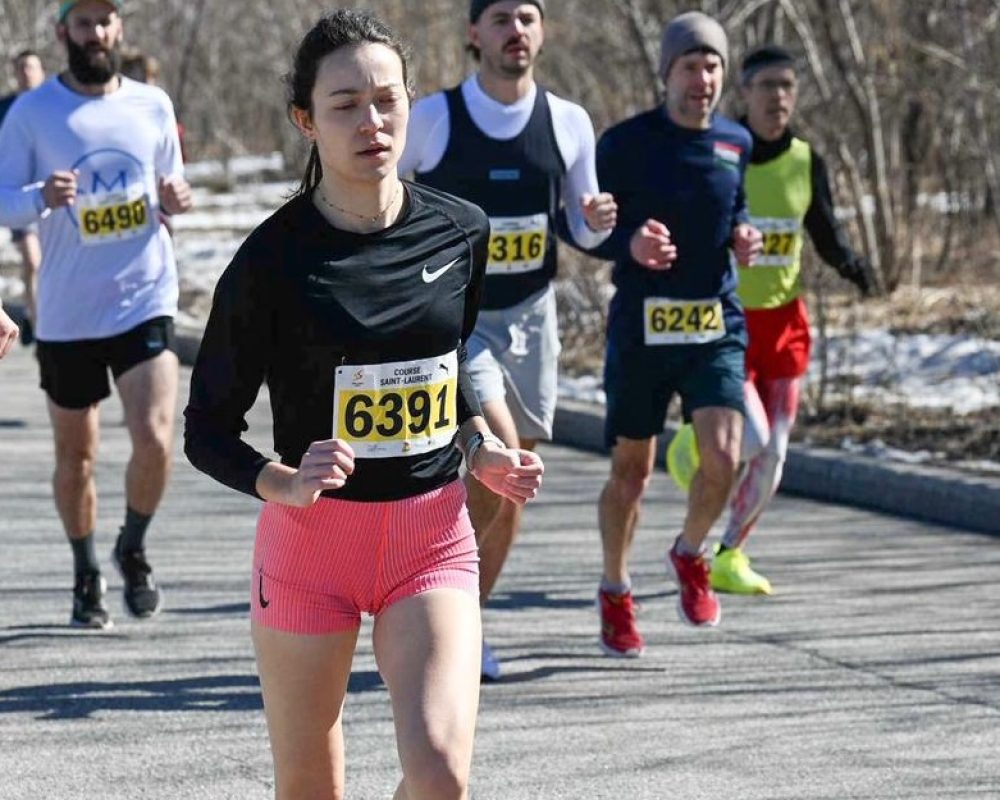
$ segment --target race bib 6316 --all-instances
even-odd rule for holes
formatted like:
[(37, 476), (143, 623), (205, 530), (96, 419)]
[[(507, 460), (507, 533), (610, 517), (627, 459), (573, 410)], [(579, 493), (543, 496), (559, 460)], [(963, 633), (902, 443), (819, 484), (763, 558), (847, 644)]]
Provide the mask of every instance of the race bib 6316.
[(491, 232), (489, 242), (489, 254), (487, 266), (487, 274), (507, 274), (522, 273), (540, 269), (544, 262), (548, 224), (548, 218), (545, 213), (519, 217), (490, 217)]
[(357, 458), (389, 458), (419, 454), (450, 445), (457, 430), (457, 352), (453, 351), (438, 357), (370, 365), (343, 365), (336, 368), (334, 388), (334, 436), (349, 442)]

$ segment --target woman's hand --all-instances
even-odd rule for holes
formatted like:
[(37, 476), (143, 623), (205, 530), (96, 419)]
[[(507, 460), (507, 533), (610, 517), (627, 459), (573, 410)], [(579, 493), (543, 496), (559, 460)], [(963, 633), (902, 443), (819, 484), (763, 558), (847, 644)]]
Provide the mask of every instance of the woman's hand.
[(330, 439), (311, 443), (291, 481), (289, 489), (290, 499), (289, 504), (304, 507), (312, 505), (322, 491), (342, 488), (354, 470), (354, 451), (345, 441), (338, 439)]
[(474, 463), (468, 466), (474, 477), (496, 494), (520, 505), (535, 497), (541, 485), (544, 466), (540, 457), (532, 451), (510, 448), (502, 448), (492, 443), (488, 443), (478, 448), (474, 456)]
[(302, 457), (299, 467), (295, 469), (275, 462), (266, 465), (257, 478), (256, 488), (259, 495), (266, 500), (297, 507), (308, 507), (315, 503), (322, 491), (342, 488), (354, 470), (354, 451), (340, 438), (313, 442)]

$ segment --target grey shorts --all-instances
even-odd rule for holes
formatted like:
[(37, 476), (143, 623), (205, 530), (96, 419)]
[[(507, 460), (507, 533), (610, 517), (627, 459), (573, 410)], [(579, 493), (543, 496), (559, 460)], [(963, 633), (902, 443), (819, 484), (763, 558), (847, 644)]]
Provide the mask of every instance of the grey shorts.
[(468, 354), (467, 367), (480, 403), (505, 400), (513, 418), (520, 438), (551, 440), (557, 396), (558, 358), (561, 348), (559, 341), (554, 287), (550, 286), (511, 308), (480, 311), (475, 329), (467, 344)]

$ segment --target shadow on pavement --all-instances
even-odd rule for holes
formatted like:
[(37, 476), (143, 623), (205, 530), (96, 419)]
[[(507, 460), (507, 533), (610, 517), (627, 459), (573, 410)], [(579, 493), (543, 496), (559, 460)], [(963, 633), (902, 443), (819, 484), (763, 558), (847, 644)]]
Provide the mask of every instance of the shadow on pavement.
[(247, 602), (224, 604), (212, 606), (184, 608), (169, 608), (164, 610), (164, 615), (200, 615), (233, 614), (248, 615), (250, 610), (250, 604)]
[[(26, 686), (0, 691), (0, 714), (34, 714), (38, 719), (55, 720), (86, 719), (99, 712), (116, 712), (235, 711), (260, 712), (263, 708), (258, 677), (252, 674), (207, 676), (158, 681), (110, 682), (83, 682)], [(361, 671), (351, 675), (348, 687), (348, 693), (358, 693), (382, 689), (381, 677), (374, 671)]]
[[(491, 596), (487, 605), (487, 610), (511, 610), (537, 608), (562, 609), (586, 609), (595, 607), (596, 587), (595, 583), (595, 597), (555, 597), (544, 591), (511, 591)], [(676, 594), (676, 589), (672, 587), (665, 590), (654, 592), (642, 592), (636, 591), (635, 598), (640, 605), (644, 602), (649, 602)]]
[(7, 631), (16, 631), (16, 633), (0, 634), (0, 645), (24, 641), (52, 639), (74, 639), (84, 636), (98, 636), (104, 639), (124, 639), (126, 636), (113, 630), (107, 631), (72, 627), (68, 624), (40, 624), (38, 625), (23, 625), (9, 626), (0, 630)]

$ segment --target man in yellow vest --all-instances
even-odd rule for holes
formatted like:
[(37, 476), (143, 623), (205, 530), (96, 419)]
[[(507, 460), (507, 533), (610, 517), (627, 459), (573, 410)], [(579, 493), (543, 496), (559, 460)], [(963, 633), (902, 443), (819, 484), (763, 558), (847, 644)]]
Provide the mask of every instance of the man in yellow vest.
[(811, 341), (800, 276), (803, 234), (807, 231), (820, 257), (868, 296), (877, 286), (869, 261), (852, 251), (835, 216), (826, 168), (821, 158), (788, 128), (798, 95), (794, 56), (782, 48), (768, 44), (747, 54), (741, 66), (741, 91), (748, 113), (742, 121), (753, 135), (753, 148), (744, 186), (752, 224), (764, 234), (764, 250), (752, 267), (739, 267), (738, 293), (746, 312), (749, 341), (746, 360), (747, 438), (759, 440), (759, 451), (744, 467), (743, 476), (730, 501), (730, 519), (713, 561), (710, 578), (715, 590), (743, 594), (772, 594), (770, 582), (751, 568), (742, 546), (778, 486), (799, 401), (800, 382), (807, 369)]

